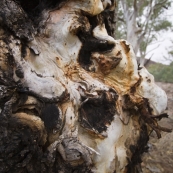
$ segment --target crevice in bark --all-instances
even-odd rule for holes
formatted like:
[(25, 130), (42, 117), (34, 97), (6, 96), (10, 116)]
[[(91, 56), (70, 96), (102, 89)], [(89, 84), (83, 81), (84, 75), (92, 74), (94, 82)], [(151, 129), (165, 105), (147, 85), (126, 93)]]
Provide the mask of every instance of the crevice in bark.
[(89, 66), (92, 64), (91, 57), (92, 52), (104, 52), (109, 51), (116, 45), (112, 44), (108, 44), (108, 42), (104, 40), (98, 40), (98, 39), (93, 37), (91, 33), (85, 33), (81, 31), (78, 34), (79, 39), (80, 39), (83, 44), (79, 54), (79, 58), (78, 60), (80, 64), (84, 69), (89, 70)]
[(140, 165), (142, 161), (141, 157), (143, 153), (148, 151), (148, 148), (147, 143), (149, 139), (148, 133), (147, 131), (147, 127), (142, 120), (139, 120), (141, 124), (140, 135), (139, 139), (138, 140), (136, 145), (131, 145), (127, 147), (129, 148), (131, 153), (132, 153), (132, 158), (130, 159), (127, 158), (129, 163), (127, 166), (127, 173), (141, 173), (141, 167)]
[(59, 131), (62, 125), (62, 120), (60, 116), (61, 112), (60, 111), (55, 104), (45, 104), (42, 110), (41, 114), (40, 118), (41, 116), (41, 118), (44, 122), (44, 124), (48, 132), (53, 132), (53, 130), (55, 130)]
[(34, 21), (36, 17), (39, 17), (41, 13), (45, 10), (55, 9), (60, 8), (61, 4), (69, 0), (28, 0), (30, 1), (22, 0), (13, 0), (16, 1), (19, 5), (20, 3), (20, 5), (30, 18)]
[(114, 11), (106, 10), (105, 11), (101, 13), (101, 14), (103, 18), (103, 22), (105, 25), (106, 31), (107, 29), (108, 35), (109, 35), (113, 37), (115, 37), (115, 24), (116, 26), (115, 17), (115, 11), (113, 10)]
[(103, 15), (101, 12), (101, 14), (94, 16), (90, 16), (83, 12), (82, 11), (82, 15), (86, 16), (88, 20), (90, 25), (90, 29), (89, 31), (85, 31), (85, 30), (81, 28), (78, 32), (77, 35), (82, 43), (82, 47), (79, 53), (79, 58), (78, 60), (80, 64), (84, 69), (89, 70), (89, 66), (92, 64), (91, 57), (92, 52), (104, 52), (109, 51), (113, 49), (115, 45), (113, 44), (108, 43), (106, 40), (100, 40), (94, 37), (92, 32), (94, 28), (102, 23), (104, 23), (104, 19), (106, 20), (108, 18), (106, 17), (105, 16), (103, 20), (104, 13)]
[(107, 132), (106, 131), (108, 127), (111, 123), (116, 112), (115, 104), (115, 100), (113, 99), (108, 100), (110, 99), (107, 96), (107, 94), (109, 95), (110, 93), (104, 93), (101, 93), (100, 98), (89, 98), (81, 107), (79, 113), (80, 119), (79, 117), (80, 125), (81, 125), (85, 128), (92, 131), (98, 133), (102, 133), (103, 131)]

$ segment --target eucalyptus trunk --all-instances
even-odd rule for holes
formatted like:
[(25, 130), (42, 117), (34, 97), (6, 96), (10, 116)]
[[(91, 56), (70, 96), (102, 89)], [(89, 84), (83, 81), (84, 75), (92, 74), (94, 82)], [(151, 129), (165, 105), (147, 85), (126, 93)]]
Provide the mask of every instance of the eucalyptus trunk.
[(167, 131), (171, 130), (158, 126), (157, 120), (167, 116), (164, 112), (167, 105), (167, 97), (164, 91), (155, 84), (153, 76), (143, 67), (138, 67), (132, 46), (126, 40), (116, 40), (111, 36), (114, 31), (114, 12), (115, 4), (114, 0), (48, 0), (13, 1), (7, 0), (0, 0), (0, 7), (0, 124), (0, 173), (7, 173), (76, 173), (136, 173), (140, 172), (141, 154), (145, 152), (150, 132), (154, 130), (160, 139), (160, 130)]

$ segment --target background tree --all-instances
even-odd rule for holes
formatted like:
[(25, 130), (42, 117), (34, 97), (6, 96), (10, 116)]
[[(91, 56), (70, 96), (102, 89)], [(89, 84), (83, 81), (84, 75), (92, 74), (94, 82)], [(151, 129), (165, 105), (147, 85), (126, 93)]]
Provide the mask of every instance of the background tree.
[(134, 49), (135, 53), (139, 54), (138, 58), (138, 62), (139, 62), (144, 65), (144, 59), (147, 53), (147, 48), (151, 43), (155, 42), (160, 35), (158, 34), (162, 32), (162, 31), (166, 31), (172, 27), (172, 24), (167, 17), (168, 16), (164, 16), (164, 12), (170, 8), (172, 0), (146, 0), (142, 1), (138, 0), (121, 0), (117, 2), (118, 6), (117, 21), (118, 19), (117, 25), (116, 38), (126, 38), (132, 45)]

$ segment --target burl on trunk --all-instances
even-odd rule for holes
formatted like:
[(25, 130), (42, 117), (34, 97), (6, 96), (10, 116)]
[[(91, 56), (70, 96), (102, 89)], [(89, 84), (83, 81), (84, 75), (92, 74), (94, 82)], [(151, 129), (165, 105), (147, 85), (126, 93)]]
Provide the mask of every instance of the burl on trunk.
[(116, 4), (114, 0), (29, 0), (0, 0), (0, 7), (0, 173), (19, 173), (135, 173), (140, 172), (141, 154), (146, 151), (149, 134), (154, 130), (160, 139), (160, 130), (169, 131), (171, 130), (158, 126), (157, 121), (163, 117), (168, 117), (164, 112), (167, 104), (167, 97), (164, 91), (155, 84), (153, 76), (143, 67), (138, 66), (133, 49), (126, 40), (115, 40), (112, 36), (114, 32), (114, 9)]

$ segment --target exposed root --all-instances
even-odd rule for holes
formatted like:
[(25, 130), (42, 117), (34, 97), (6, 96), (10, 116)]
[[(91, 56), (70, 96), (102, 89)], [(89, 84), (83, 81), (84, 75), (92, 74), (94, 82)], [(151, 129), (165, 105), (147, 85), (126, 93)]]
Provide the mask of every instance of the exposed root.
[(168, 132), (172, 132), (172, 129), (171, 129), (164, 127), (159, 126), (157, 122), (158, 121), (157, 119), (168, 118), (168, 115), (165, 113), (158, 115), (152, 115), (151, 112), (151, 108), (149, 106), (148, 100), (146, 99), (144, 99), (142, 103), (138, 104), (139, 113), (140, 113), (142, 118), (145, 122), (146, 123), (156, 132), (158, 138), (161, 138), (161, 131)]

